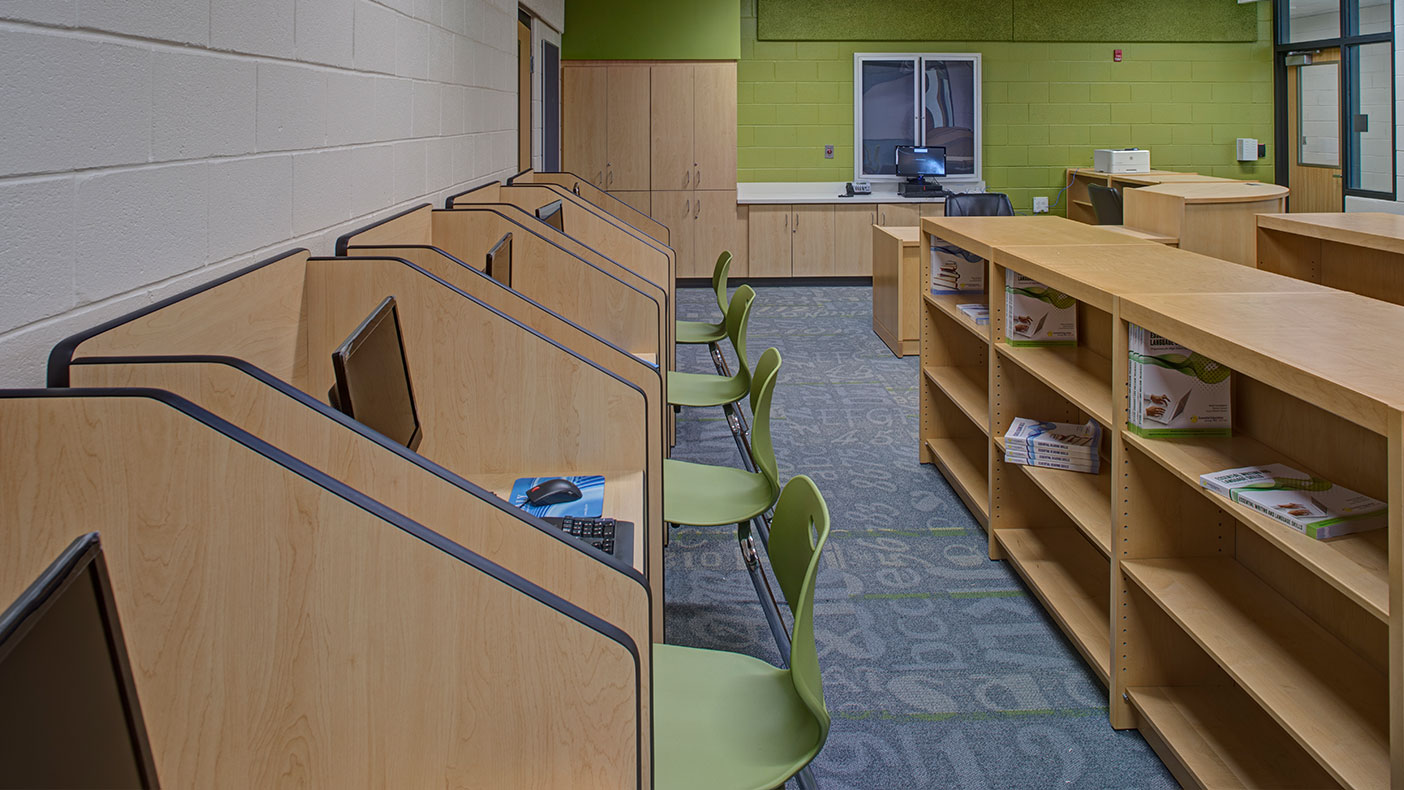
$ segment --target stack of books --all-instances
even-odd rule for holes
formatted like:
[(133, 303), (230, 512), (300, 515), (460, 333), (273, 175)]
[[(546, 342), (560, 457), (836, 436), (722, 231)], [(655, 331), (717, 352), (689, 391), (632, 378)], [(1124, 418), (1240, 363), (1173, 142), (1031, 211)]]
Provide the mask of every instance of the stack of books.
[(1322, 540), (1386, 527), (1388, 504), (1282, 464), (1235, 468), (1201, 475), (1201, 485), (1249, 508), (1279, 521), (1311, 538)]
[(1099, 470), (1100, 426), (1094, 420), (1082, 425), (1038, 421), (1026, 418), (1015, 418), (1004, 437), (1005, 462), (1096, 474)]
[(982, 304), (960, 304), (955, 307), (978, 325), (987, 325), (989, 321), (989, 311), (987, 306)]

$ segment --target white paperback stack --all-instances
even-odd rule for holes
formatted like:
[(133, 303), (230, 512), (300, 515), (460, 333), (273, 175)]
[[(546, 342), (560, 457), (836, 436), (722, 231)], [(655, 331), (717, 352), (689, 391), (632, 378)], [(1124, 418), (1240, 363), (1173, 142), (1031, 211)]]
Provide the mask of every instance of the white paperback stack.
[(1100, 425), (1093, 421), (1080, 425), (1038, 421), (1026, 418), (1015, 418), (1005, 435), (1005, 462), (1010, 463), (1091, 473), (1096, 474), (1099, 470)]
[(989, 321), (989, 311), (987, 306), (982, 304), (960, 304), (955, 307), (978, 325), (987, 325)]

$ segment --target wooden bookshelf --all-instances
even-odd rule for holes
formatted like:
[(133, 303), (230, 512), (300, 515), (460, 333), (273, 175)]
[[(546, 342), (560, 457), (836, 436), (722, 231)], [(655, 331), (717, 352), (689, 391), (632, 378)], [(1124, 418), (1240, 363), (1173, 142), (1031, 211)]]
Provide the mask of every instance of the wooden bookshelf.
[(1107, 357), (1082, 346), (1064, 347), (1013, 347), (999, 342), (995, 347), (1000, 356), (1018, 365), (1104, 426), (1110, 425), (1112, 410), (1110, 388), (1111, 363)]
[(983, 433), (988, 434), (988, 399), (986, 385), (987, 371), (980, 368), (952, 366), (937, 366), (923, 368), (924, 373), (928, 380), (944, 393), (961, 412)]
[[(985, 304), (987, 300), (987, 294), (953, 295), (947, 294), (935, 295), (926, 292), (923, 300), (930, 306), (950, 317), (957, 325), (969, 331), (982, 340), (988, 342), (989, 326), (978, 324), (958, 309), (957, 305), (974, 303)], [(929, 259), (927, 264), (929, 268)]]
[(1077, 530), (1068, 528), (1035, 528), (1031, 529), (1004, 529), (993, 533), (1009, 560), (1102, 682), (1109, 683), (1111, 649), (1107, 624), (1109, 613), (1109, 595), (1106, 583), (1107, 561)]
[(926, 448), (945, 478), (982, 525), (986, 524), (989, 516), (988, 499), (988, 480), (983, 460), (988, 452), (983, 442), (970, 439), (935, 438), (927, 440)]
[[(1017, 465), (1022, 472), (1068, 516), (1094, 547), (1106, 557), (1110, 557), (1110, 463), (1103, 457), (1098, 475), (1094, 474), (1024, 465)], [(996, 436), (994, 440), (998, 453), (1004, 454), (1003, 436)]]

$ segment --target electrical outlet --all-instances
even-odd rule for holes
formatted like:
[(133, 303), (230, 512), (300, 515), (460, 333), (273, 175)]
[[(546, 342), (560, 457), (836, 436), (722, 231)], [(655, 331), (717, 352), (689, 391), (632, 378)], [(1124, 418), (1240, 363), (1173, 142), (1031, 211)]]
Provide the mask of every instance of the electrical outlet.
[(1033, 213), (1048, 213), (1049, 207), (1048, 198), (1045, 196), (1033, 197)]
[(825, 159), (833, 159), (834, 155), (834, 145), (825, 145), (825, 151), (824, 153)]

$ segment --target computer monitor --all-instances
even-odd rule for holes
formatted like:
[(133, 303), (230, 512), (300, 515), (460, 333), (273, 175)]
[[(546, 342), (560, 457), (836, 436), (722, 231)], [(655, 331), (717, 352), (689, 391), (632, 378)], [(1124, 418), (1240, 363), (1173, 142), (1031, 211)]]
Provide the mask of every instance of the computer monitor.
[(535, 210), (537, 218), (563, 232), (563, 220), (562, 201), (556, 200)]
[(941, 146), (896, 146), (896, 171), (897, 175), (920, 180), (927, 176), (942, 177), (946, 175), (946, 148)]
[(485, 273), (490, 277), (506, 287), (511, 288), (512, 254), (512, 235), (509, 231), (486, 253)]
[(413, 450), (418, 448), (422, 435), (405, 354), (395, 298), (386, 298), (332, 353), (335, 382), (329, 394), (331, 405), (352, 418)]
[(0, 788), (115, 788), (145, 790), (159, 785), (97, 532), (78, 537), (0, 616)]

